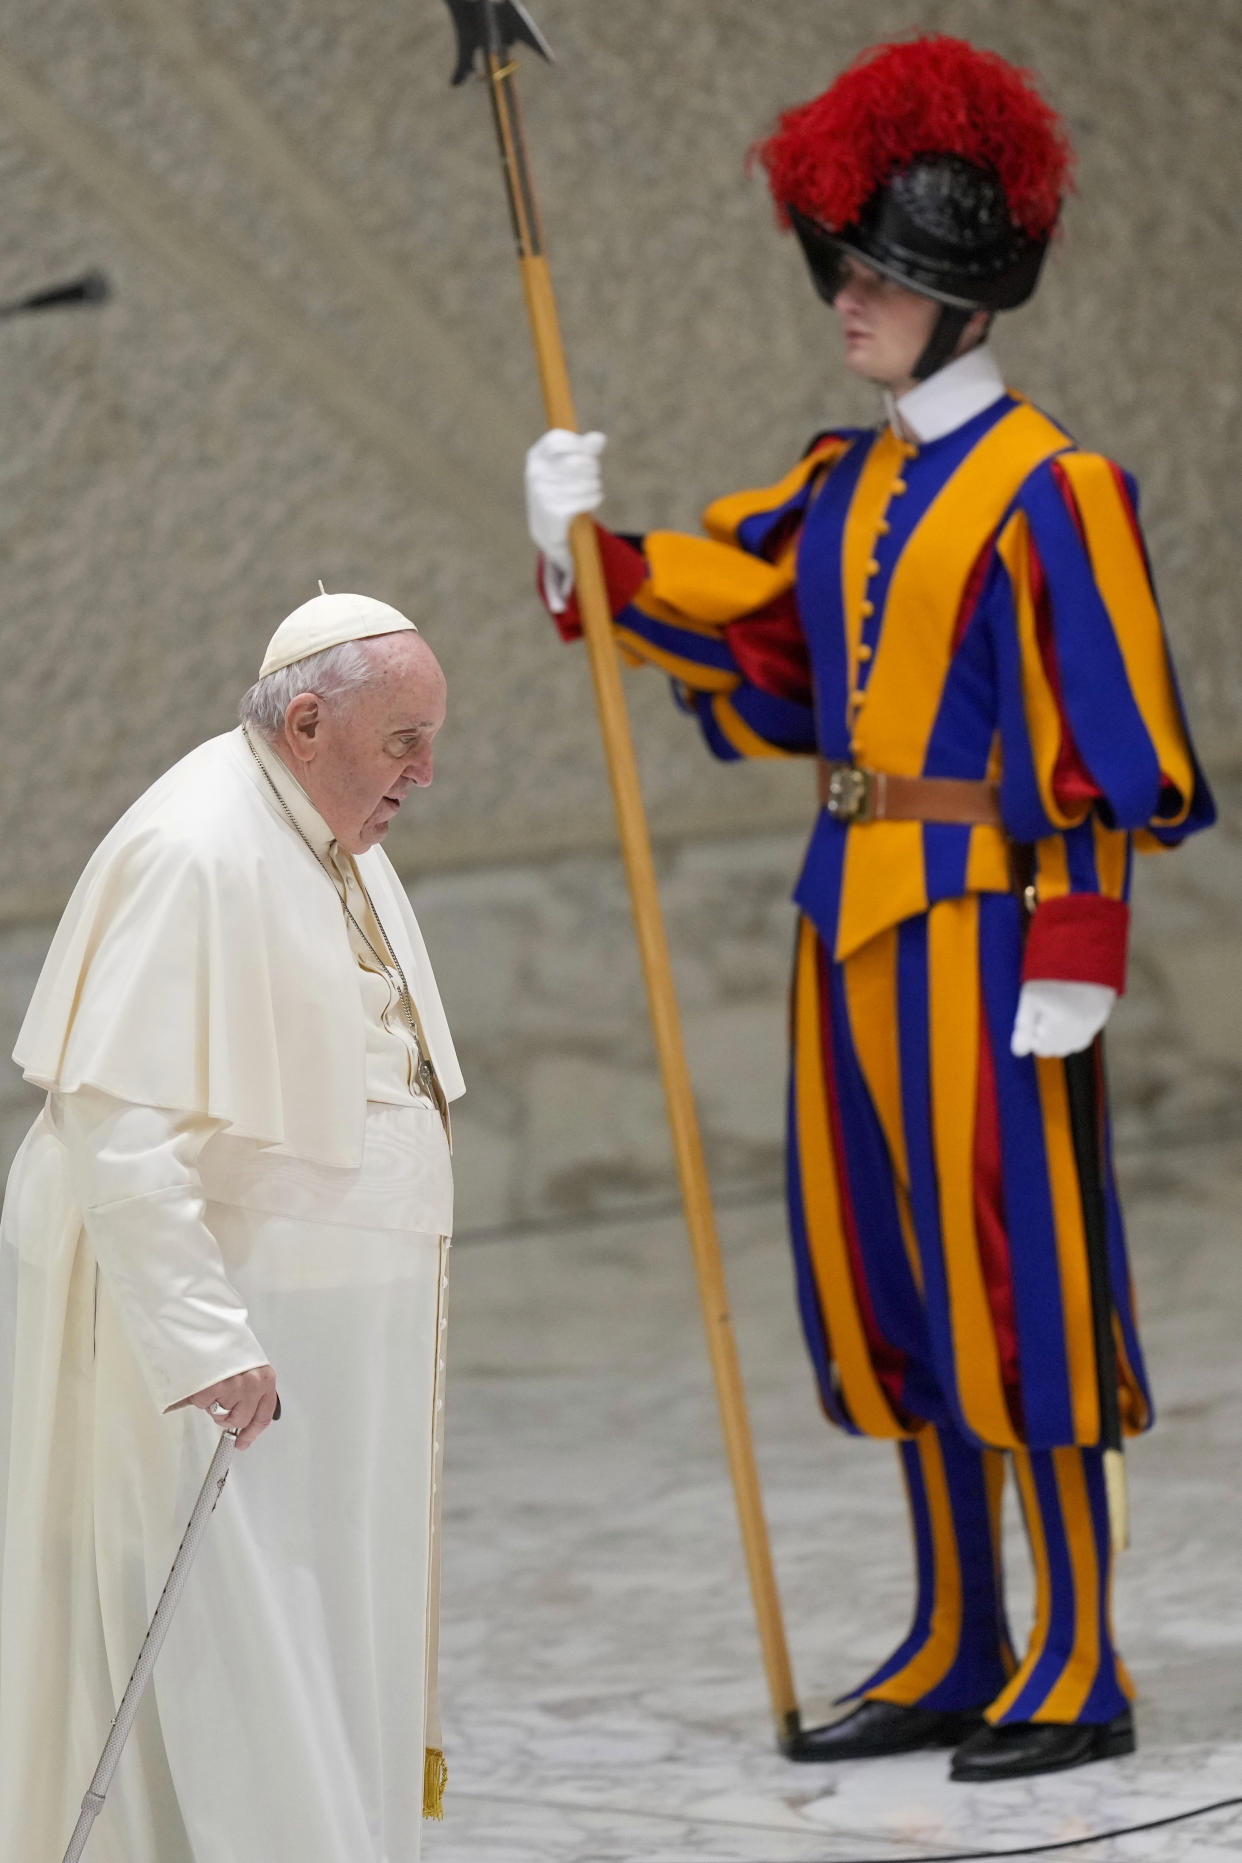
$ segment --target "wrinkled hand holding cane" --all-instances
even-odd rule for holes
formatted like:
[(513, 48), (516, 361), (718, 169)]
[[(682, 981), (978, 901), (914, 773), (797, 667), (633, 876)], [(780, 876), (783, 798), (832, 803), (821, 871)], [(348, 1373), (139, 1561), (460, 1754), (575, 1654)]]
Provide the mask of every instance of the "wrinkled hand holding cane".
[(170, 1407), (175, 1410), (191, 1405), (207, 1412), (220, 1427), (236, 1433), (236, 1447), (240, 1450), (248, 1448), (279, 1414), (276, 1374), (271, 1364), (264, 1364), (218, 1382)]

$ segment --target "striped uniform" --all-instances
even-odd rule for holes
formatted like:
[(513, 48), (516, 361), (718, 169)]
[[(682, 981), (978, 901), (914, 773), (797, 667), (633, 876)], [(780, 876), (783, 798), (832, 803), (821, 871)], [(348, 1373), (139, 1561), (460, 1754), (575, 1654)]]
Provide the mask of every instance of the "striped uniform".
[[(664, 670), (721, 759), (819, 754), (894, 774), (998, 781), (1005, 827), (883, 821), (846, 825), (820, 810), (798, 882), (788, 1139), (788, 1205), (800, 1311), (825, 1410), (847, 1430), (899, 1439), (915, 1532), (919, 1585), (911, 1636), (858, 1692), (948, 1710), (985, 1705), (994, 1720), (1108, 1721), (1130, 1694), (1108, 1627), (1109, 1560), (1087, 1269), (1062, 1064), (1010, 1055), (1009, 1039), (1023, 977), (1123, 984), (1132, 852), (1171, 846), (1213, 819), (1213, 806), (1190, 744), (1146, 565), (1131, 479), (1017, 396), (1005, 394), (948, 433), (917, 447), (887, 428), (829, 432), (777, 486), (721, 499), (705, 513), (706, 536), (599, 534), (622, 652)], [(1038, 1579), (1037, 1621), (1025, 1659), (1016, 1666), (1005, 1624), (996, 1539), (1003, 1450), (1012, 1452)], [(1122, 1413), (1131, 1432), (1151, 1421), (1105, 1115), (1101, 1131)], [(1012, 882), (1010, 841), (1032, 848), (1037, 903), (1028, 928)]]

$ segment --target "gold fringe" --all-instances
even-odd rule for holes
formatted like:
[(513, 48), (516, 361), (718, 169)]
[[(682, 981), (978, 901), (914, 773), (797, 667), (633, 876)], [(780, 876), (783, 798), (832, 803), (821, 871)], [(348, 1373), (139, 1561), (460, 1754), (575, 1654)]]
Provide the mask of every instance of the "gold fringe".
[(443, 1820), (443, 1797), (447, 1781), (448, 1771), (443, 1751), (435, 1748), (425, 1748), (423, 1799), (423, 1818), (438, 1821)]

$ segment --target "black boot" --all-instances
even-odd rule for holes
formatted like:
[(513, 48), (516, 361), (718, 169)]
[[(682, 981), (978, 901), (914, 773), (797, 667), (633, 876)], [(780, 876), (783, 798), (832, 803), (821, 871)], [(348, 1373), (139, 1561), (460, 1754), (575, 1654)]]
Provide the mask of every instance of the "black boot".
[(982, 1724), (982, 1710), (943, 1712), (869, 1699), (839, 1720), (817, 1728), (802, 1730), (781, 1745), (786, 1757), (799, 1762), (842, 1761), (885, 1756), (923, 1749), (956, 1746)]
[(1022, 1722), (980, 1727), (955, 1753), (950, 1772), (951, 1779), (967, 1783), (1022, 1777), (1074, 1767), (1134, 1752), (1136, 1744), (1132, 1711), (1128, 1707), (1108, 1723), (1076, 1724)]

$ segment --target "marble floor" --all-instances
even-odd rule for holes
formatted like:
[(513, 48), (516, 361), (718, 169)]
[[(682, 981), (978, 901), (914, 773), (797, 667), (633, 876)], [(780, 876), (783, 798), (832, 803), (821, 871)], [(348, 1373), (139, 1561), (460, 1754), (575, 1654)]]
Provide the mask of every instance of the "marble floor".
[[(952, 1786), (943, 1754), (819, 1769), (791, 1767), (775, 1753), (680, 1221), (667, 1215), (503, 1240), (463, 1237), (455, 1248), (442, 1677), (451, 1778), (445, 1823), (426, 1827), (427, 1863), (828, 1863), (1008, 1851), (1105, 1832), (1242, 1793), (1242, 1499), (1241, 1144), (1129, 1157), (1124, 1168), (1139, 1289), (1162, 1425), (1130, 1455), (1134, 1547), (1124, 1556), (1116, 1612), (1119, 1637), (1137, 1683), (1140, 1750), (1134, 1757), (1016, 1786)], [(779, 1206), (759, 1201), (721, 1213), (723, 1242), (794, 1666), (806, 1718), (815, 1719), (904, 1632), (909, 1605), (909, 1552), (891, 1449), (845, 1439), (819, 1421), (795, 1328)], [(1205, 1863), (1242, 1858), (1242, 1810), (1071, 1850), (1089, 1863)], [(1029, 1613), (1029, 1586), (1016, 1518), (1009, 1519), (1014, 1627)]]

